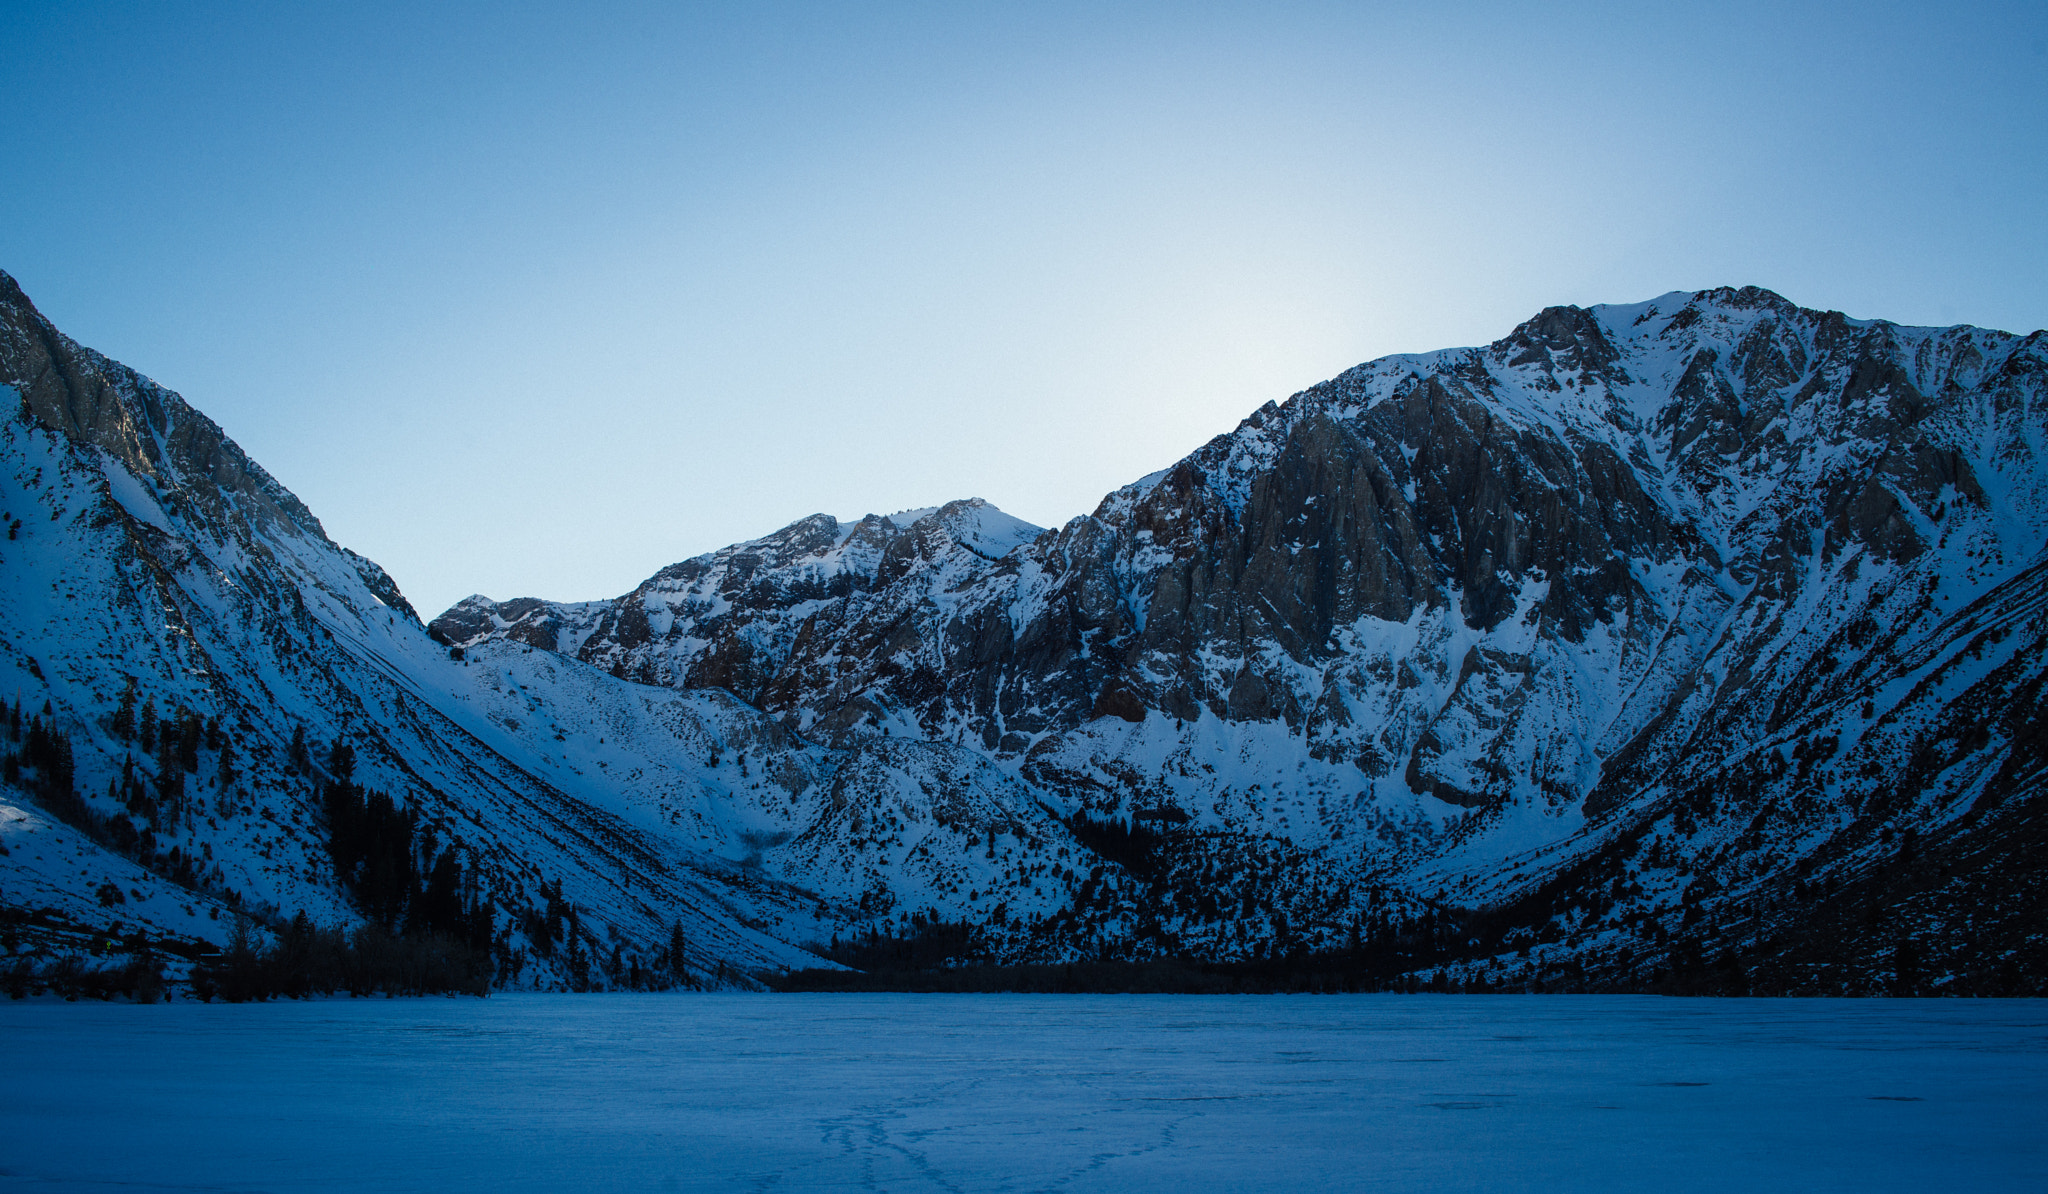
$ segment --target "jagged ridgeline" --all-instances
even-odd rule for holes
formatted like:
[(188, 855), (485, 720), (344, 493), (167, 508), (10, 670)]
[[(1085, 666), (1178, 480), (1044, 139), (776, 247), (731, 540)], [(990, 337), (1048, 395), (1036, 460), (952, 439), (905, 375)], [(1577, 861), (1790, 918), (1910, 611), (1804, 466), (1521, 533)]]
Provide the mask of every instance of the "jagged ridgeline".
[(0, 288), (0, 383), (6, 384), (0, 657), (11, 745), (0, 874), (17, 974), (41, 975), (82, 942), (116, 939), (233, 994), (265, 990), (784, 985), (1076, 988), (2024, 992), (2044, 987), (2042, 636), (2048, 628), (2048, 359), (2041, 334), (1901, 327), (1804, 309), (1759, 289), (1670, 294), (1643, 304), (1547, 310), (1491, 346), (1381, 359), (1255, 413), (1237, 429), (1058, 529), (1032, 527), (978, 500), (845, 522), (823, 515), (665, 570), (612, 601), (467, 600), (423, 626), (380, 568), (330, 543), (311, 514), (179, 397), (61, 337), (9, 283)]

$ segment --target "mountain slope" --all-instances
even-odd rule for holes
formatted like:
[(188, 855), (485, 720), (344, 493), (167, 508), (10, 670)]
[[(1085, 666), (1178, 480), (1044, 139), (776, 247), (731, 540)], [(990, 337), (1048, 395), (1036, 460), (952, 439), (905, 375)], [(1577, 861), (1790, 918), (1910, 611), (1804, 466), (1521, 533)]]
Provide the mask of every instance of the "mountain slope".
[[(679, 923), (689, 943), (683, 962), (698, 972), (815, 960), (797, 945), (844, 920), (802, 892), (721, 856), (716, 832), (681, 833), (647, 816), (648, 793), (621, 794), (600, 751), (587, 769), (523, 724), (532, 693), (598, 708), (589, 685), (522, 651), (458, 662), (430, 638), (383, 571), (329, 541), (311, 514), (183, 399), (58, 334), (4, 275), (0, 279), (0, 395), (10, 414), (0, 432), (0, 502), (11, 518), (0, 604), (0, 688), (67, 738), (76, 803), (30, 792), (6, 801), (0, 898), (41, 924), (226, 940), (233, 908), (350, 923), (363, 915), (329, 857), (330, 820), (319, 795), (329, 743), (352, 747), (355, 781), (388, 793), (420, 819), (417, 867), (432, 867), (438, 845), (456, 848), (474, 898), (494, 908), (501, 980), (548, 984), (570, 981), (574, 954), (538, 948), (529, 930), (557, 891), (596, 967), (575, 980), (605, 984), (602, 961), (615, 944), (651, 961)], [(673, 755), (692, 743), (760, 732), (765, 719), (711, 700), (636, 690), (597, 676), (620, 720)], [(194, 726), (181, 763), (172, 752), (173, 726)]]

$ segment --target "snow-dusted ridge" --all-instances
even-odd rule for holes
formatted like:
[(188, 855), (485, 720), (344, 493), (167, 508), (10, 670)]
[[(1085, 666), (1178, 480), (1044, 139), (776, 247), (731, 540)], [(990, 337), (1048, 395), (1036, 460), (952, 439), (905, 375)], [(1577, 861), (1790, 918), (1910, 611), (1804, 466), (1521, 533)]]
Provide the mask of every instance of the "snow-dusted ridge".
[[(71, 734), (82, 793), (109, 816), (108, 782), (161, 765), (109, 726), (123, 691), (224, 725), (232, 756), (179, 820), (154, 832), (207, 875), (198, 891), (111, 856), (21, 795), (0, 808), (0, 896), (202, 936), (218, 928), (217, 892), (337, 920), (357, 915), (325, 858), (324, 817), (290, 739), (353, 744), (360, 778), (397, 796), (470, 858), (523, 985), (571, 981), (521, 927), (558, 880), (598, 955), (651, 958), (680, 921), (700, 976), (818, 963), (806, 943), (933, 918), (978, 924), (994, 957), (1245, 955), (1430, 938), (1414, 964), (1496, 983), (1657, 984), (1740, 945), (1736, 973), (1870, 987), (1945, 949), (1952, 982), (2005, 966), (2038, 976), (2043, 653), (2048, 437), (2044, 335), (1907, 327), (1803, 309), (1757, 288), (1667, 294), (1641, 304), (1548, 309), (1492, 345), (1379, 359), (1253, 413), (1239, 427), (1055, 530), (1030, 526), (977, 499), (846, 521), (823, 515), (668, 568), (616, 600), (467, 599), (422, 627), (382, 569), (327, 541), (316, 519), (183, 400), (56, 334), (9, 282), (0, 287), (0, 381), (11, 387), (0, 504), (21, 526), (1, 547), (0, 683)], [(1143, 860), (1099, 836), (1109, 822), (1151, 827)], [(1965, 905), (1981, 910), (1968, 945), (1944, 929)], [(1453, 936), (1440, 929), (1456, 908), (1491, 909)], [(124, 903), (96, 895), (119, 871)]]

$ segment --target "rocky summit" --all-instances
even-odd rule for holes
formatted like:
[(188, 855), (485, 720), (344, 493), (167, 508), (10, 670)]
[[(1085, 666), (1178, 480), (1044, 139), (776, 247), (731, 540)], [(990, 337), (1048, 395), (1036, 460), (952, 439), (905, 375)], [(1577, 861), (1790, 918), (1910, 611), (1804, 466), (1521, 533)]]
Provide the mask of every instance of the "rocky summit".
[(1447, 989), (2011, 993), (2048, 990), (2043, 633), (2048, 633), (2048, 337), (1848, 319), (1753, 288), (1669, 294), (1643, 304), (1549, 308), (1489, 346), (1381, 358), (1288, 398), (1059, 528), (1035, 528), (978, 499), (846, 522), (824, 514), (664, 570), (616, 600), (468, 599), (423, 626), (381, 569), (328, 541), (314, 516), (178, 396), (62, 337), (8, 281), (0, 287), (1, 481), (8, 523), (0, 665), (11, 705), (0, 890), (17, 937), (47, 955), (71, 938), (137, 933), (203, 975), (233, 926), (285, 942), (300, 909), (314, 922), (459, 943), (497, 987), (746, 986), (808, 971), (1118, 962), (1207, 968), (1205, 981)]

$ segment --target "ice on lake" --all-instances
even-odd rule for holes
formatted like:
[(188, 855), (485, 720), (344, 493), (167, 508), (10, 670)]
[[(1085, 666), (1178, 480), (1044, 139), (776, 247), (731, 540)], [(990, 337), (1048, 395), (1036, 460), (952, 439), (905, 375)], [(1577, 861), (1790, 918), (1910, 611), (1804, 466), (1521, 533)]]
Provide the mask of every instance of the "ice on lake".
[(1215, 1190), (2037, 1190), (2048, 1188), (2048, 1004), (2038, 1001), (1665, 1000), (1648, 997), (655, 996), (496, 995), (488, 1000), (339, 1000), (248, 1005), (0, 1004), (0, 1190), (831, 1190), (952, 1191)]

